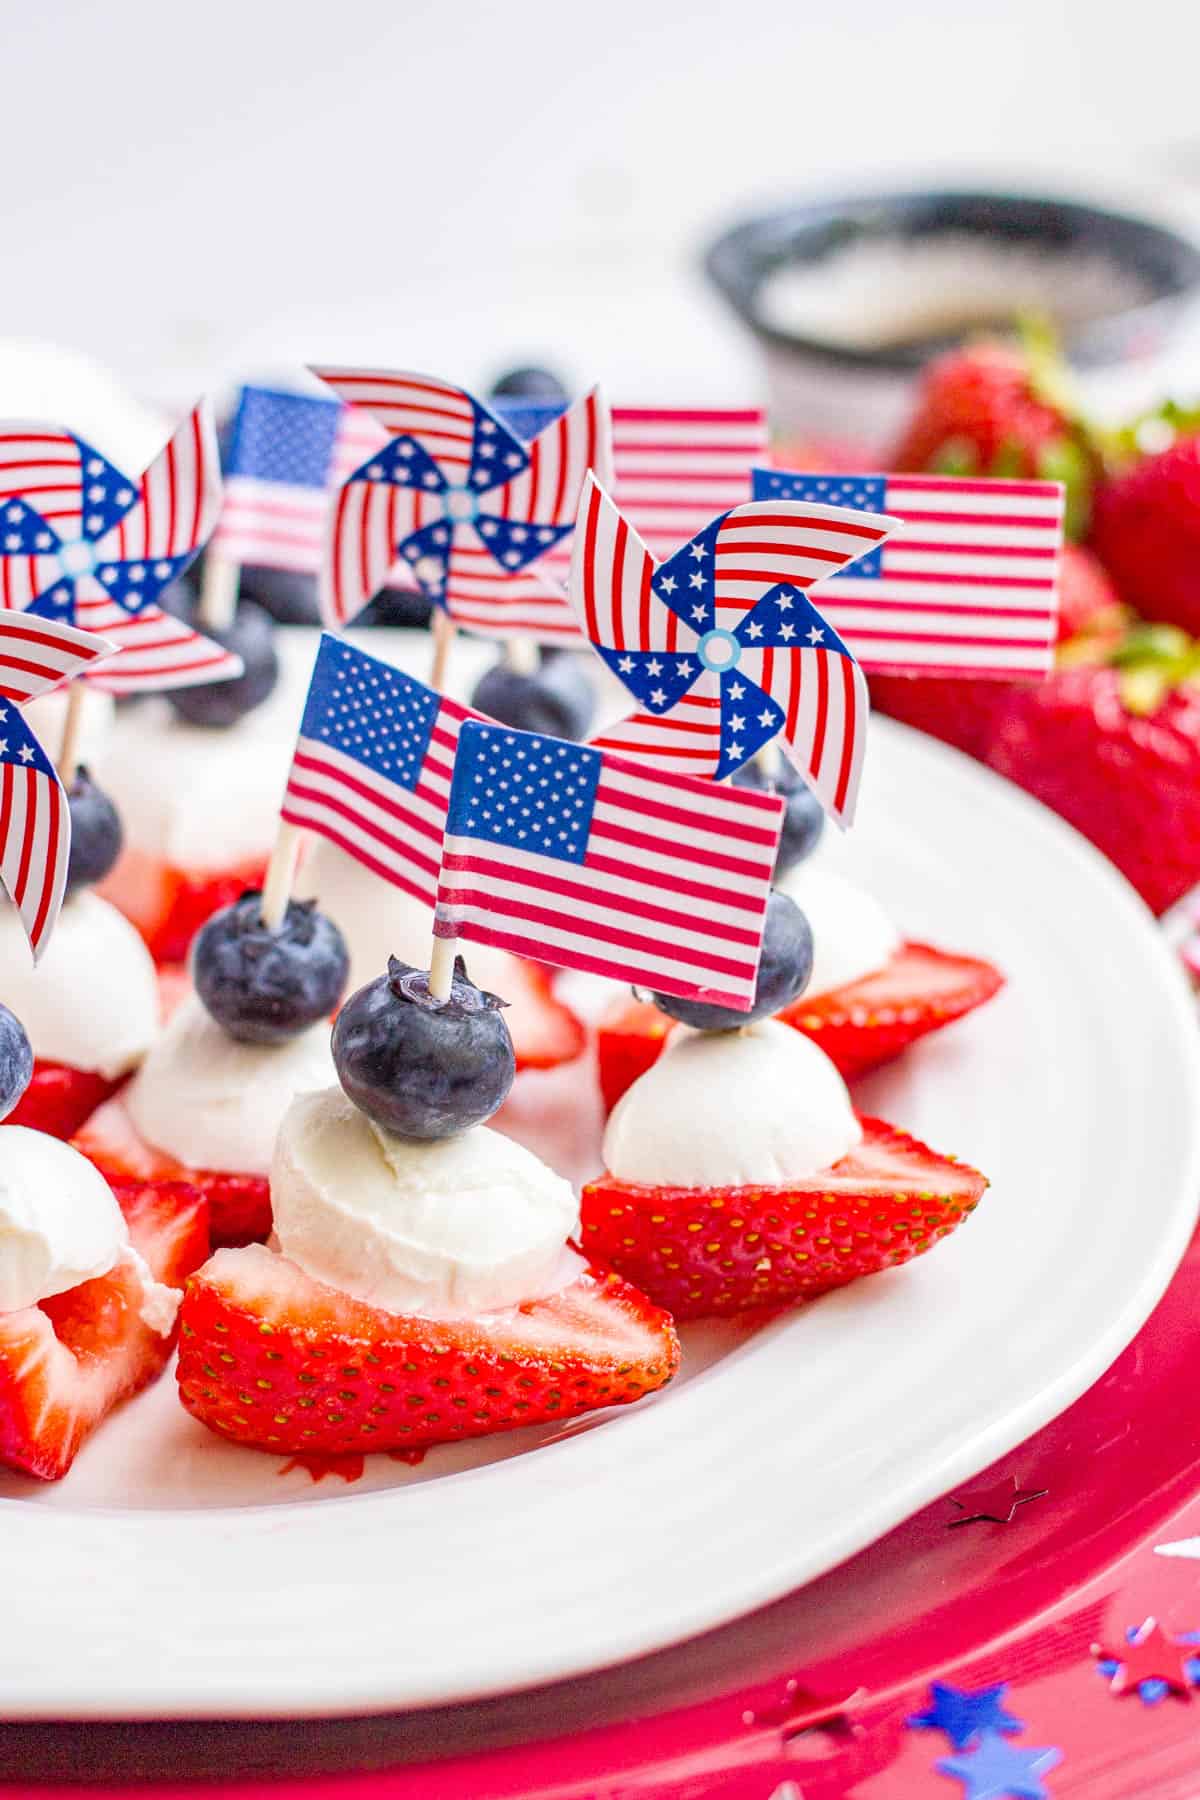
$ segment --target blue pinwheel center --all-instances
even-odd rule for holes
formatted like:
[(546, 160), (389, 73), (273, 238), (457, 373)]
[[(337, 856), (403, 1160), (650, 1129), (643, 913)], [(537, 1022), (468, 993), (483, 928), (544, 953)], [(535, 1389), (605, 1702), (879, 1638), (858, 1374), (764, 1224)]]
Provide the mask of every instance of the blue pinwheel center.
[(727, 674), (736, 667), (742, 656), (742, 646), (735, 634), (722, 628), (712, 628), (700, 636), (695, 652), (705, 668), (717, 674)]

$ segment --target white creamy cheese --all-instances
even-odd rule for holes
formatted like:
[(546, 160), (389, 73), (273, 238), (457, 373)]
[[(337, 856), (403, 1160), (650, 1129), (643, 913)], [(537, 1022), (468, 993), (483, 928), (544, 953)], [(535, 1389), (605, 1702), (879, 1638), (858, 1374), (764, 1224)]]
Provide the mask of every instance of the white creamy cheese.
[(580, 1261), (564, 1247), (578, 1225), (578, 1203), (572, 1187), (524, 1147), (482, 1126), (436, 1143), (402, 1139), (375, 1126), (337, 1087), (296, 1099), (283, 1122), (270, 1176), (277, 1246), (312, 1277), (390, 1311), (456, 1314), (489, 1312), (553, 1291), (574, 1277)]
[(235, 1041), (214, 1021), (194, 995), (179, 1007), (122, 1098), (136, 1131), (146, 1143), (187, 1166), (267, 1175), (280, 1123), (295, 1095), (326, 1086), (335, 1078), (328, 1023), (321, 1022), (280, 1045), (258, 1045)]
[(624, 1094), (610, 1116), (603, 1141), (604, 1166), (619, 1180), (653, 1186), (705, 1187), (779, 1185), (809, 1177), (831, 1166), (861, 1141), (862, 1134), (844, 1080), (825, 1053), (787, 1025), (768, 1019), (739, 1030), (712, 1034), (677, 1025), (659, 1058)]
[(139, 1064), (159, 1032), (159, 998), (154, 964), (137, 930), (108, 902), (88, 891), (72, 895), (64, 904), (51, 942), (35, 970), (18, 914), (12, 906), (0, 904), (0, 999), (21, 1019), (37, 1058), (116, 1078)]

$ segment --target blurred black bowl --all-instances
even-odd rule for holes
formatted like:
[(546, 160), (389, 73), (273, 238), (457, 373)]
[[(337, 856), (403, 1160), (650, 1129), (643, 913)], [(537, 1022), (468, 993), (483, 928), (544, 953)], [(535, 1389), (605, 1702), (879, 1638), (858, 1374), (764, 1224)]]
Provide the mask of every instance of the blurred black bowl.
[(767, 354), (774, 421), (780, 429), (885, 440), (899, 423), (913, 376), (930, 357), (979, 329), (1011, 327), (1018, 313), (1044, 313), (1057, 327), (1069, 358), (1081, 368), (1107, 368), (1160, 354), (1200, 297), (1200, 249), (1180, 234), (1150, 221), (1074, 201), (1028, 196), (949, 191), (866, 195), (799, 204), (747, 220), (718, 237), (704, 256), (708, 276)]

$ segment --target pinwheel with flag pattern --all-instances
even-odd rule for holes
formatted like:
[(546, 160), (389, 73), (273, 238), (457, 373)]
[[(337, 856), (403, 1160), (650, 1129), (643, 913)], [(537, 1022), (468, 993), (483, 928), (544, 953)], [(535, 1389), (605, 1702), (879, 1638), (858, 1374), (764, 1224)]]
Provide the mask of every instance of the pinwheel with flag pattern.
[(339, 628), (355, 616), (384, 584), (395, 561), (404, 562), (424, 592), (457, 623), (495, 637), (522, 636), (551, 641), (578, 638), (577, 624), (559, 585), (534, 566), (575, 528), (579, 494), (589, 468), (608, 480), (611, 454), (607, 408), (594, 388), (526, 444), (479, 400), (458, 386), (416, 373), (322, 367), (312, 369), (345, 403), (368, 410), (390, 435), (386, 445), (354, 471), (338, 490), (330, 515), (322, 573), (322, 611), (328, 625)]
[(721, 514), (660, 565), (598, 482), (590, 476), (585, 484), (573, 551), (569, 595), (587, 638), (637, 701), (640, 710), (592, 740), (595, 746), (646, 759), (676, 772), (718, 780), (730, 775), (775, 737), (836, 822), (848, 826), (853, 816), (869, 708), (865, 680), (852, 654), (806, 596), (812, 585), (878, 546), (898, 524), (888, 516), (838, 507), (774, 500), (753, 501)]
[(242, 672), (241, 659), (162, 609), (157, 599), (193, 562), (216, 522), (221, 492), (217, 446), (209, 407), (200, 402), (137, 481), (131, 480), (84, 440), (63, 428), (0, 423), (0, 604), (105, 635), (122, 653), (115, 663), (85, 675), (115, 694), (174, 688), (233, 678)]
[(52, 618), (36, 618), (10, 610), (0, 612), (0, 882), (17, 908), (36, 963), (46, 946), (60, 910), (66, 882), (70, 848), (70, 812), (62, 785), (39, 741), (18, 710), (23, 704), (90, 670), (116, 653), (117, 645)]

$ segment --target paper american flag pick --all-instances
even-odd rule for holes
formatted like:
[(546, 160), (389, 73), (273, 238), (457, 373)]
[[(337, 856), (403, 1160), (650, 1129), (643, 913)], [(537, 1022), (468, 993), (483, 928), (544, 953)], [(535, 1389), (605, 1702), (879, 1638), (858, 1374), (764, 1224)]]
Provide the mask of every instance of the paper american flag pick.
[(731, 774), (775, 737), (836, 822), (847, 826), (853, 817), (869, 708), (864, 675), (844, 643), (806, 597), (807, 588), (875, 547), (896, 527), (889, 517), (830, 506), (770, 500), (746, 503), (720, 515), (660, 565), (598, 483), (589, 477), (582, 499), (571, 568), (570, 597), (588, 639), (637, 700), (640, 710), (592, 740), (598, 747), (638, 756), (684, 774), (719, 780)]
[(65, 792), (52, 765), (19, 709), (23, 704), (84, 673), (117, 651), (117, 645), (54, 619), (41, 619), (9, 610), (0, 612), (0, 880), (21, 918), (35, 961), (39, 960), (57, 921), (65, 888), (70, 846), (70, 815)]
[(821, 588), (821, 609), (867, 671), (1039, 678), (1050, 672), (1057, 633), (1059, 560), (1062, 553), (1065, 489), (1056, 482), (983, 480), (925, 475), (806, 474), (762, 468), (754, 470), (755, 496), (858, 506), (892, 514), (904, 527), (894, 538)]
[(0, 424), (0, 604), (103, 634), (123, 653), (117, 662), (94, 675), (97, 684), (116, 694), (178, 687), (231, 678), (241, 673), (241, 660), (161, 609), (157, 597), (189, 567), (213, 526), (220, 500), (219, 462), (210, 411), (202, 401), (137, 481), (131, 480), (77, 435), (53, 427)]
[(330, 494), (366, 460), (387, 446), (388, 434), (369, 413), (319, 396), (277, 391), (250, 385), (241, 388), (224, 461), (224, 499), (208, 552), (230, 562), (306, 572), (319, 570)]
[(560, 587), (534, 565), (574, 529), (579, 491), (588, 469), (609, 470), (609, 415), (596, 389), (585, 395), (528, 444), (463, 388), (414, 373), (319, 367), (313, 370), (346, 402), (369, 413), (389, 434), (385, 448), (362, 464), (339, 488), (330, 514), (320, 587), (325, 622), (337, 628), (352, 619), (383, 585), (394, 561), (404, 560), (421, 589), (458, 624), (500, 638), (517, 635), (550, 640), (577, 637), (577, 627)]
[(320, 643), (281, 812), (283, 822), (324, 836), (371, 871), (433, 909), (437, 896), (439, 865), (456, 748), (462, 723), (479, 716), (392, 666), (326, 633)]
[(434, 933), (440, 941), (465, 938), (558, 966), (579, 969), (746, 1011), (752, 1004), (784, 803), (774, 795), (691, 780), (584, 746), (476, 720), (461, 724), (451, 787)]

